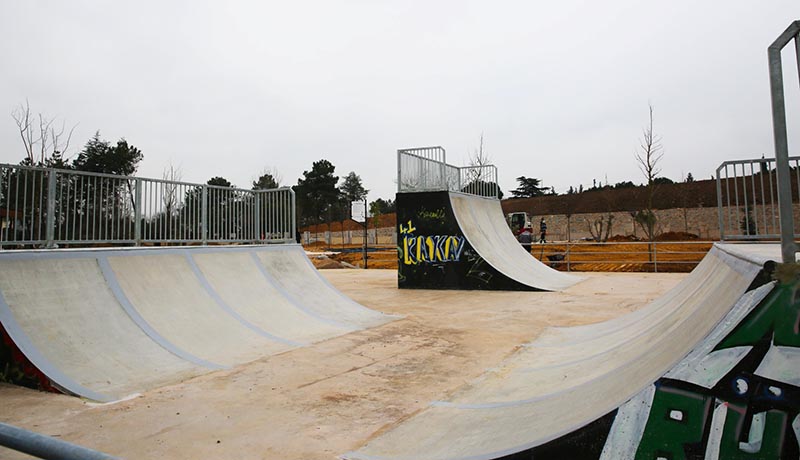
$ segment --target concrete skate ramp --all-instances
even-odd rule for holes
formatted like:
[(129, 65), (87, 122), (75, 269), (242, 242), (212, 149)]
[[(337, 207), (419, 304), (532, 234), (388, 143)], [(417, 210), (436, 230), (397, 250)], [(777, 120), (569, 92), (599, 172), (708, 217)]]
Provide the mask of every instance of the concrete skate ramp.
[(123, 293), (143, 319), (157, 332), (177, 347), (213, 364), (224, 366), (231, 366), (290, 349), (290, 345), (260, 334), (222, 308), (206, 290), (192, 269), (184, 254), (178, 253), (153, 252), (145, 255), (122, 255), (107, 258), (117, 278)]
[(342, 294), (327, 281), (316, 273), (317, 271), (303, 252), (279, 251), (257, 251), (256, 255), (267, 273), (272, 276), (278, 286), (286, 292), (290, 293), (290, 297), (308, 313), (332, 324), (359, 329), (377, 326), (386, 322), (391, 317), (367, 308), (353, 301)]
[[(0, 254), (0, 321), (12, 340), (29, 361), (55, 384), (68, 392), (99, 401), (109, 401), (228, 366), (235, 365), (362, 328), (390, 321), (393, 317), (375, 312), (347, 300), (325, 282), (310, 264), (296, 274), (279, 273), (280, 267), (291, 269), (306, 257), (300, 245), (284, 245), (277, 247), (165, 248), (101, 250), (12, 251)], [(290, 288), (307, 290), (323, 289), (330, 305), (309, 307), (298, 300), (317, 300), (306, 293), (290, 293), (269, 275), (263, 265), (272, 265), (277, 277), (293, 279)], [(345, 309), (336, 322), (315, 313), (314, 308), (322, 309), (334, 318), (338, 307)]]
[(78, 256), (74, 254), (32, 254), (10, 253), (0, 258), (0, 316), (3, 326), (22, 353), (41, 371), (57, 385), (72, 393), (100, 401), (119, 399), (133, 393), (201, 374), (207, 369), (180, 358), (152, 340), (126, 313), (109, 287), (96, 258), (90, 255)]
[[(192, 258), (212, 288), (222, 300), (245, 320), (277, 338), (298, 345), (312, 343), (349, 332), (356, 329), (358, 325), (333, 324), (312, 314), (305, 306), (294, 301), (288, 292), (279, 287), (272, 276), (262, 269), (258, 257), (253, 257), (254, 253), (241, 251), (228, 251), (224, 252), (196, 254)], [(264, 299), (269, 299), (269, 307), (265, 308)]]
[(551, 291), (563, 290), (579, 282), (581, 278), (551, 269), (533, 257), (522, 247), (508, 227), (498, 200), (460, 193), (450, 193), (451, 206), (459, 226), (468, 242), (488, 264), (507, 277), (532, 288)]
[(678, 285), (662, 297), (635, 313), (600, 324), (573, 328), (560, 328), (527, 345), (497, 367), (459, 390), (446, 401), (435, 402), (418, 414), (370, 441), (361, 450), (344, 455), (352, 459), (487, 459), (501, 457), (543, 444), (575, 430), (612, 411), (666, 373), (704, 339), (737, 303), (761, 269), (765, 257), (756, 256), (750, 251), (737, 251), (734, 245), (715, 245), (700, 265)]

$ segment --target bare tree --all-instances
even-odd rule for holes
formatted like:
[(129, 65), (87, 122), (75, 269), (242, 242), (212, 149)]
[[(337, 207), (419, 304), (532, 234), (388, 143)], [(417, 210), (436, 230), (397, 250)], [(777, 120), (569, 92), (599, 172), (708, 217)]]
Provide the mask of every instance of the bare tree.
[(182, 177), (182, 171), (180, 167), (176, 167), (170, 162), (164, 169), (162, 173), (162, 179), (164, 179), (162, 201), (166, 218), (169, 220), (177, 213), (180, 198), (178, 195), (178, 191), (179, 185), (176, 183), (181, 181)]
[(489, 154), (485, 151), (484, 146), (484, 134), (481, 132), (479, 146), (470, 156), (468, 160), (468, 165), (480, 167), (481, 166), (489, 165), (491, 160)]
[(458, 173), (461, 175), (460, 180), (461, 191), (480, 194), (489, 193), (498, 197), (502, 197), (502, 192), (496, 182), (496, 176), (491, 169), (486, 167), (491, 166), (491, 159), (485, 148), (484, 137), (483, 133), (481, 133), (479, 145), (469, 156), (467, 161), (468, 167), (460, 169), (465, 173)]
[(610, 212), (603, 214), (591, 222), (587, 217), (585, 220), (592, 238), (597, 242), (606, 242), (611, 234), (614, 219), (614, 215)]
[(252, 189), (255, 190), (271, 189), (280, 187), (280, 183), (284, 180), (277, 168), (269, 167), (264, 167), (256, 180), (252, 181)]
[(661, 171), (659, 163), (663, 157), (663, 147), (661, 144), (661, 137), (654, 132), (653, 125), (653, 106), (649, 103), (649, 123), (642, 131), (642, 137), (640, 141), (639, 151), (635, 152), (635, 157), (641, 170), (647, 181), (647, 201), (645, 209), (638, 211), (635, 218), (636, 221), (641, 227), (649, 241), (653, 241), (656, 235), (657, 229), (657, 218), (653, 210), (653, 200), (657, 185), (655, 180)]
[(29, 103), (26, 99), (25, 105), (20, 104), (11, 114), (17, 126), (25, 151), (27, 162), (32, 165), (53, 166), (61, 166), (62, 158), (69, 146), (76, 124), (67, 132), (65, 123), (63, 120), (59, 128), (55, 118), (49, 118), (41, 113), (35, 116), (31, 112)]

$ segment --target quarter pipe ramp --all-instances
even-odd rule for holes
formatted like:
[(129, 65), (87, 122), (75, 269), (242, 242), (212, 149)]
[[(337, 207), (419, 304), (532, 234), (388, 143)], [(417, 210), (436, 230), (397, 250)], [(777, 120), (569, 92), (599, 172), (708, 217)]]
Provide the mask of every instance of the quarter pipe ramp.
[(165, 248), (101, 250), (14, 251), (0, 253), (0, 322), (16, 347), (53, 385), (71, 393), (98, 401), (110, 401), (165, 384), (175, 382), (216, 369), (225, 368), (307, 344), (390, 321), (394, 317), (367, 309), (345, 297), (318, 275), (299, 245), (278, 246)]
[(398, 287), (403, 288), (445, 289), (530, 290), (556, 291), (565, 289), (581, 280), (581, 278), (551, 269), (533, 257), (519, 244), (506, 224), (499, 201), (495, 199), (455, 192), (431, 192), (398, 193), (396, 197), (398, 229)]
[(795, 272), (778, 283), (765, 277), (764, 262), (777, 252), (773, 246), (738, 248), (732, 245), (715, 245), (699, 266), (670, 292), (637, 312), (607, 322), (581, 327), (552, 329), (444, 401), (433, 402), (426, 409), (368, 441), (361, 449), (344, 455), (350, 459), (493, 459), (529, 450), (532, 458), (588, 458), (618, 459), (661, 458), (797, 458), (800, 429), (800, 333), (796, 330), (800, 320), (800, 283)]

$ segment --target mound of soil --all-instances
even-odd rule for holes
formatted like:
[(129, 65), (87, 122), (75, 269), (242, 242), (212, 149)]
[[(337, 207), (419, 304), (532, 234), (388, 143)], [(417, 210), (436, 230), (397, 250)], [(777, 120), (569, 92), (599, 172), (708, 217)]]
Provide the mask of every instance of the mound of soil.
[[(339, 232), (343, 230), (348, 231), (363, 231), (363, 224), (350, 219), (340, 222), (334, 222), (316, 225), (312, 225), (298, 229), (301, 233), (307, 231), (311, 233), (322, 233), (326, 231)], [(372, 217), (368, 219), (368, 229), (379, 228), (396, 227), (396, 213), (382, 214), (376, 218)]]
[(317, 255), (313, 256), (309, 256), (312, 263), (317, 269), (341, 269), (346, 267), (343, 264), (324, 255)]
[(695, 234), (684, 232), (666, 232), (661, 234), (656, 237), (656, 241), (685, 241), (698, 240), (699, 236)]
[(635, 242), (640, 240), (635, 236), (633, 235), (621, 235), (617, 234), (607, 239), (607, 242)]

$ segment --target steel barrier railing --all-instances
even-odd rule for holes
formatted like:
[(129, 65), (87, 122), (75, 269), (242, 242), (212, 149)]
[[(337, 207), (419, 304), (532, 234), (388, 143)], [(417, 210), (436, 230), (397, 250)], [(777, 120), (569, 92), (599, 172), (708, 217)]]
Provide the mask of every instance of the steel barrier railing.
[[(726, 161), (716, 169), (716, 179), (720, 240), (750, 240), (781, 239), (780, 219), (780, 209), (778, 201), (778, 185), (776, 161), (773, 157), (747, 160)], [(790, 190), (790, 201), (800, 202), (800, 157), (788, 157), (791, 181), (787, 186)], [(800, 236), (800, 232), (795, 227), (794, 237)]]
[(293, 190), (287, 187), (269, 190), (249, 190), (175, 181), (0, 164), (0, 247), (20, 246), (51, 247), (58, 245), (80, 246), (106, 244), (135, 245), (159, 243), (176, 244), (242, 243), (277, 243), (295, 241), (295, 198)]
[(425, 147), (423, 148), (403, 149), (397, 150), (397, 176), (398, 192), (447, 191), (461, 192), (475, 195), (498, 198), (500, 193), (498, 182), (497, 168), (493, 165), (487, 165), (458, 167), (446, 163), (446, 153), (443, 147)]
[(0, 422), (0, 445), (41, 459), (78, 460), (113, 460), (117, 458), (110, 455), (28, 430)]
[(532, 245), (531, 255), (553, 268), (565, 271), (623, 271), (646, 272), (689, 272), (701, 261), (713, 244), (709, 241), (678, 241), (626, 242), (552, 242)]

